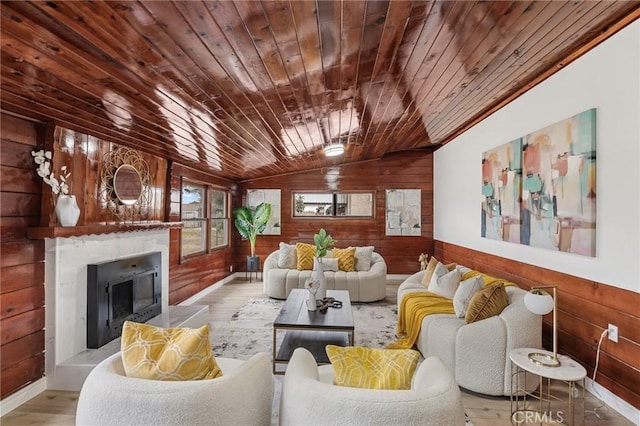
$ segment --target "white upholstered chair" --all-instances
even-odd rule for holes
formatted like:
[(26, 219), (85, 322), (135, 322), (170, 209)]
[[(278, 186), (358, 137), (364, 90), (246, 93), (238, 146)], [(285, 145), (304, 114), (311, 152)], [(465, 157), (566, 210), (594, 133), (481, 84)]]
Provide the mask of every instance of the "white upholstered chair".
[(272, 403), (274, 388), (270, 357), (267, 353), (258, 353), (246, 361), (216, 357), (217, 362), (223, 373), (223, 377), (209, 380), (183, 381), (157, 381), (126, 377), (119, 352), (97, 365), (87, 378), (80, 392), (76, 416), (76, 425), (269, 425), (271, 421)]
[(331, 365), (318, 366), (310, 352), (303, 348), (297, 348), (294, 353), (286, 369), (280, 405), (280, 425), (409, 425), (434, 426), (465, 425), (465, 418), (461, 393), (452, 375), (438, 358), (434, 357), (426, 359), (416, 369), (411, 390), (376, 390), (346, 387), (333, 385), (333, 369)]

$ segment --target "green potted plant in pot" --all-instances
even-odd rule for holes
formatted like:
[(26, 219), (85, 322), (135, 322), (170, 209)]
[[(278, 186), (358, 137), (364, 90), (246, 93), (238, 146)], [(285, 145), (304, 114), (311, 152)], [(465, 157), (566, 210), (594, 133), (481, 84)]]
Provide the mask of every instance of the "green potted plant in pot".
[(257, 235), (262, 234), (266, 227), (268, 221), (271, 215), (271, 203), (261, 203), (253, 210), (247, 206), (243, 206), (234, 208), (233, 213), (235, 218), (234, 223), (240, 234), (244, 238), (248, 239), (250, 243), (250, 256), (247, 256), (247, 271), (259, 271), (259, 256), (255, 256), (255, 244)]
[(325, 230), (324, 228), (321, 228), (318, 233), (314, 235), (315, 250), (314, 267), (314, 279), (319, 282), (319, 287), (316, 296), (319, 299), (326, 297), (326, 283), (324, 275), (324, 270), (322, 260), (322, 258), (326, 256), (328, 249), (332, 247), (337, 241), (332, 238)]

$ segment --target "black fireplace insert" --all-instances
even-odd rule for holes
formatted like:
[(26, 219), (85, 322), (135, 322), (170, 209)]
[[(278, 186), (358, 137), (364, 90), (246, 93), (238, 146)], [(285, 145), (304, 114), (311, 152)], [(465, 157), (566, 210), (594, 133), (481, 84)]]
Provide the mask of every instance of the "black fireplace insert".
[(97, 264), (89, 264), (87, 270), (87, 348), (98, 348), (120, 336), (122, 332), (122, 327), (125, 321), (145, 322), (161, 313), (161, 252), (152, 252)]

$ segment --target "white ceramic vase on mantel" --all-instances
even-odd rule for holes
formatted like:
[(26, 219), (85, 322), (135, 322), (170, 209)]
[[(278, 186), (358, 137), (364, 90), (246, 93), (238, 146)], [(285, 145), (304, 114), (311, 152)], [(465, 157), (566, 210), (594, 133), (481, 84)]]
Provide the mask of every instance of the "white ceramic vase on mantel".
[(80, 211), (76, 199), (74, 195), (68, 195), (62, 194), (58, 196), (55, 208), (56, 217), (60, 226), (67, 227), (71, 227), (76, 225), (79, 219)]
[(324, 274), (323, 264), (321, 259), (314, 257), (314, 266), (312, 276), (315, 280), (319, 282), (319, 287), (315, 297), (320, 300), (326, 297), (326, 282)]

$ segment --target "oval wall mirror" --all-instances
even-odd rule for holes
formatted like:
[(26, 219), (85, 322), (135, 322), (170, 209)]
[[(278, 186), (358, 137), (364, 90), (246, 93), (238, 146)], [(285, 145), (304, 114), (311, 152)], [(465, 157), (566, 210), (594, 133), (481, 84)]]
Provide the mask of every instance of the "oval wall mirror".
[(116, 196), (121, 203), (125, 205), (133, 205), (141, 198), (143, 187), (141, 177), (137, 170), (133, 166), (125, 164), (117, 168), (113, 178), (113, 187)]

